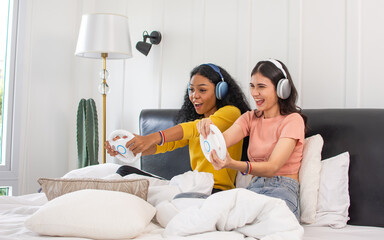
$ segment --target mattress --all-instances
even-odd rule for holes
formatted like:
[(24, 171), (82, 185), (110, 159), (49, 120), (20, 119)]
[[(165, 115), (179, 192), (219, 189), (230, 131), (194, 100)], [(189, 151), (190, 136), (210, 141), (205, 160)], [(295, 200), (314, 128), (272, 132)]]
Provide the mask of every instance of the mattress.
[[(211, 213), (203, 216), (211, 226), (210, 230), (194, 228), (185, 231), (192, 223), (203, 221), (197, 210), (191, 213), (195, 219), (191, 218), (187, 221), (183, 220), (188, 218), (188, 211), (181, 211), (172, 217), (166, 216), (154, 219), (135, 239), (225, 239), (231, 240), (242, 239), (263, 239), (266, 235), (266, 239), (294, 239), (315, 240), (319, 239), (336, 240), (361, 240), (365, 239), (382, 240), (384, 235), (384, 228), (377, 227), (357, 226), (348, 225), (340, 229), (333, 229), (329, 227), (322, 227), (300, 226), (285, 204), (283, 208), (276, 207), (280, 200), (275, 201), (273, 207), (269, 207), (270, 201), (259, 196), (248, 190), (231, 190), (220, 193), (227, 195), (221, 197), (220, 204), (215, 204), (214, 198), (209, 198), (203, 201), (195, 200), (200, 206), (195, 205), (196, 209), (204, 207), (212, 209)], [(26, 228), (23, 222), (48, 202), (44, 192), (25, 195), (12, 197), (0, 197), (0, 239), (8, 240), (17, 239), (56, 239), (65, 240), (88, 239), (86, 238), (66, 237), (42, 236)], [(208, 182), (203, 178), (197, 179), (195, 174), (190, 173), (181, 177), (170, 183), (164, 183), (158, 180), (152, 181), (152, 187), (147, 200), (154, 206), (161, 202), (162, 209), (158, 208), (158, 214), (168, 206), (174, 209), (177, 205), (173, 205), (173, 196), (169, 195), (170, 191), (164, 191), (171, 183), (178, 188), (182, 186), (191, 189), (197, 186), (202, 186), (201, 182)], [(89, 177), (98, 178), (115, 172), (118, 166), (106, 164), (101, 171), (85, 172), (89, 169), (84, 169), (80, 171), (74, 171), (64, 176), (70, 178)], [(294, 233), (293, 238), (287, 238), (288, 234), (279, 234), (279, 231), (284, 232), (284, 228), (291, 228), (290, 234)], [(214, 209), (219, 207), (220, 212), (228, 211), (228, 214), (218, 216), (214, 219), (215, 213)], [(243, 220), (245, 215), (250, 220), (250, 224), (242, 225), (238, 222)], [(186, 203), (179, 201), (179, 207), (191, 206), (193, 200)], [(253, 204), (249, 206), (250, 196), (253, 203), (265, 201), (264, 205)], [(166, 224), (158, 220), (170, 218)], [(263, 225), (258, 225), (259, 219), (264, 219)], [(216, 200), (220, 199), (219, 194), (214, 194)], [(295, 221), (290, 223), (290, 214)], [(175, 234), (167, 236), (167, 231)], [(247, 206), (246, 211), (240, 206)], [(268, 227), (269, 233), (264, 233)], [(225, 215), (227, 219), (222, 220)], [(207, 209), (203, 209), (206, 214)], [(236, 226), (235, 228), (227, 226)]]
[[(0, 198), (0, 239), (8, 240), (17, 239), (56, 239), (67, 240), (86, 239), (84, 238), (60, 238), (44, 236), (40, 236), (24, 227), (24, 221), (41, 205), (47, 201), (45, 195), (42, 193), (35, 193), (37, 194), (32, 194), (15, 197), (4, 197)], [(384, 233), (384, 228), (376, 227), (358, 226), (348, 225), (344, 228), (340, 229), (333, 229), (329, 227), (314, 227), (304, 226), (304, 240), (317, 240), (321, 239), (334, 240), (361, 240), (365, 239), (376, 240), (383, 239)], [(135, 239), (163, 239), (162, 235), (164, 228), (154, 223), (150, 223), (140, 236)], [(244, 239), (240, 236), (236, 236), (233, 232), (233, 236), (228, 233), (216, 233), (210, 233), (211, 237), (219, 237), (219, 234), (223, 234), (220, 239), (238, 239)], [(210, 237), (207, 233), (205, 237)]]
[(351, 225), (347, 225), (346, 227), (339, 229), (335, 229), (328, 227), (314, 227), (304, 226), (304, 240), (317, 240), (321, 239), (334, 240), (361, 240), (366, 239), (375, 240), (384, 239), (384, 228), (378, 227), (359, 226)]

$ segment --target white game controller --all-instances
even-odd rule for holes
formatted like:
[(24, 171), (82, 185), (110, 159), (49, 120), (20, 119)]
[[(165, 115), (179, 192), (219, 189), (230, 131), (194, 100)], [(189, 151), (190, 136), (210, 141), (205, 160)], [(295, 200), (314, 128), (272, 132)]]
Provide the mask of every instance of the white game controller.
[[(126, 163), (132, 163), (136, 161), (140, 158), (141, 154), (141, 153), (137, 154), (136, 156), (126, 147), (126, 143), (133, 138), (135, 138), (133, 134), (125, 130), (115, 130), (109, 135), (109, 139), (108, 140), (110, 145), (112, 149), (120, 153), (115, 156), (117, 158), (121, 161), (125, 162)], [(120, 138), (114, 141), (113, 139), (118, 136), (120, 137)]]
[(206, 140), (201, 134), (200, 137), (200, 142), (201, 148), (206, 158), (211, 163), (210, 154), (213, 150), (215, 150), (218, 157), (222, 160), (224, 160), (226, 155), (227, 150), (225, 141), (223, 136), (221, 132), (216, 126), (211, 124), (210, 127), (210, 133), (208, 134)]

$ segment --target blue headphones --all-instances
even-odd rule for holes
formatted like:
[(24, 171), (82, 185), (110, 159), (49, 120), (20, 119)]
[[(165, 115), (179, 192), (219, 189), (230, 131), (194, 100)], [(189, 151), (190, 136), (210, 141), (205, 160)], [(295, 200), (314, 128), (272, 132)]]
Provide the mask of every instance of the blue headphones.
[[(216, 72), (217, 72), (222, 80), (221, 82), (217, 83), (216, 87), (215, 88), (215, 94), (217, 99), (221, 100), (227, 95), (228, 91), (228, 85), (224, 80), (224, 78), (220, 71), (219, 67), (214, 64), (210, 63), (206, 63), (208, 64), (202, 64), (210, 67)], [(188, 90), (190, 87), (190, 83), (188, 83)]]

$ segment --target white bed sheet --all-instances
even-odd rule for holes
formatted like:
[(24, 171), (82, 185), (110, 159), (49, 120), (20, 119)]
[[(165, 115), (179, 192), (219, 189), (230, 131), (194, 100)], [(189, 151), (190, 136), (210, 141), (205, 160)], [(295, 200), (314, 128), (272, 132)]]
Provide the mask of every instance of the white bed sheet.
[[(24, 227), (24, 221), (48, 201), (43, 192), (15, 197), (0, 197), (0, 240), (26, 239), (39, 240), (44, 239), (77, 240), (83, 240), (86, 238), (77, 238), (40, 236)], [(304, 226), (304, 240), (316, 240), (321, 239), (334, 240), (361, 240), (365, 239), (380, 240), (384, 238), (384, 228), (346, 225), (347, 227), (340, 229), (333, 229), (329, 227), (316, 227)], [(256, 238), (246, 237), (241, 233), (234, 231), (221, 231), (201, 233), (186, 237), (176, 236), (171, 236), (163, 237), (164, 229), (158, 224), (150, 223), (142, 234), (135, 238), (140, 240), (165, 239), (169, 240), (178, 239), (194, 240), (201, 239), (208, 240), (212, 239), (229, 240), (245, 239), (250, 240)], [(200, 181), (187, 181), (194, 183), (186, 185), (181, 183), (177, 177), (173, 182), (174, 191), (170, 191), (169, 184), (159, 180), (155, 180), (151, 182), (150, 192), (148, 201), (155, 206), (159, 203), (159, 199), (172, 202), (173, 196), (179, 192), (181, 186), (189, 191), (194, 189), (195, 186), (200, 186), (208, 180), (200, 177)], [(119, 166), (112, 164), (106, 164), (102, 166), (96, 166), (79, 170), (75, 170), (67, 174), (66, 177), (90, 177), (103, 178), (115, 172)], [(163, 191), (162, 187), (167, 188), (168, 191)], [(192, 174), (186, 177), (191, 178)], [(209, 192), (210, 189), (203, 189)]]
[[(52, 239), (69, 240), (85, 240), (88, 238), (62, 237), (58, 238), (49, 236), (41, 236), (27, 229), (24, 225), (24, 221), (48, 201), (44, 193), (35, 193), (37, 194), (32, 194), (15, 197), (0, 197), (0, 240), (36, 240), (47, 239), (54, 240)], [(220, 232), (209, 232), (186, 237), (176, 236), (171, 236), (163, 237), (164, 228), (159, 225), (152, 222), (147, 227), (136, 239), (139, 240), (152, 240), (163, 239), (172, 240), (176, 239), (197, 240), (203, 239), (210, 240), (218, 239), (222, 240), (253, 239), (255, 238), (244, 238), (243, 235), (237, 232), (228, 232), (224, 231)]]
[[(0, 239), (8, 240), (21, 239), (19, 240), (30, 239), (34, 240), (49, 239), (58, 239), (58, 238), (45, 236), (40, 236), (30, 231), (24, 227), (24, 221), (43, 204), (47, 201), (44, 193), (37, 193), (15, 197), (2, 197), (0, 200)], [(384, 236), (384, 228), (348, 225), (344, 228), (340, 229), (333, 229), (329, 227), (316, 227), (304, 226), (304, 240), (318, 240), (322, 239), (333, 240), (361, 240), (365, 239), (376, 240), (381, 240)], [(183, 237), (169, 237), (166, 239), (244, 239), (242, 235), (236, 232), (215, 232), (213, 233), (207, 233), (185, 238)], [(141, 235), (136, 238), (141, 240), (164, 239), (162, 236), (164, 229), (158, 225), (151, 223)], [(83, 240), (86, 238), (59, 238), (60, 240)]]
[(378, 227), (358, 226), (352, 225), (348, 225), (344, 228), (339, 229), (335, 229), (328, 227), (316, 227), (304, 226), (304, 236), (303, 240), (318, 240), (322, 239), (333, 240), (362, 240), (366, 239), (373, 240), (380, 240), (384, 239), (384, 228)]
[[(47, 201), (44, 193), (37, 193), (15, 197), (2, 197), (0, 200), (0, 240), (25, 240), (29, 239), (34, 240), (56, 239), (65, 240), (83, 240), (86, 238), (68, 238), (62, 237), (60, 238), (44, 236), (40, 236), (24, 227), (24, 221), (43, 204)], [(318, 240), (322, 239), (333, 240), (363, 240), (367, 239), (374, 240), (381, 240), (384, 236), (384, 228), (348, 225), (344, 228), (340, 229), (333, 229), (329, 227), (316, 227), (304, 226), (304, 235), (303, 240)], [(180, 239), (231, 239), (253, 239), (251, 238), (245, 238), (240, 234), (236, 232), (215, 232), (186, 237), (168, 237), (167, 240)], [(135, 238), (141, 240), (151, 240), (164, 239), (162, 236), (164, 229), (158, 225), (151, 223), (141, 235)]]
[[(176, 201), (185, 206), (184, 200), (198, 203), (195, 207), (201, 214), (193, 214), (192, 218), (182, 208), (174, 217), (179, 216), (179, 220), (168, 222), (165, 229), (153, 223), (149, 224), (145, 230), (135, 239), (145, 240), (150, 239), (184, 239), (188, 240), (195, 239), (212, 239), (229, 240), (256, 239), (252, 237), (244, 237), (243, 233), (248, 236), (266, 236), (266, 239), (284, 239), (279, 236), (295, 236), (291, 239), (300, 239), (302, 232), (301, 227), (296, 223), (292, 224), (289, 220), (289, 216), (296, 221), (294, 216), (284, 204), (280, 204), (280, 200), (276, 199), (273, 201), (264, 196), (255, 194), (249, 191), (242, 189), (222, 192), (226, 195), (224, 203), (215, 193), (216, 200), (210, 197), (206, 200), (198, 199), (177, 199)], [(41, 236), (27, 229), (24, 225), (25, 220), (29, 217), (48, 201), (44, 193), (37, 193), (15, 197), (0, 197), (0, 239), (58, 239), (54, 237)], [(257, 197), (260, 202), (264, 198), (264, 203), (258, 207), (252, 207), (249, 212), (244, 213), (244, 206), (249, 197)], [(277, 221), (282, 224), (271, 224), (279, 231), (268, 233), (268, 229), (263, 228), (263, 223), (266, 224), (271, 221)], [(251, 225), (247, 225), (239, 228), (236, 227), (243, 221), (243, 214), (247, 215)], [(255, 222), (250, 217), (256, 218), (258, 216), (265, 220)], [(65, 240), (86, 239), (84, 238), (74, 238), (64, 237)], [(169, 201), (169, 205), (174, 204), (174, 200), (164, 200)], [(177, 234), (181, 230), (188, 231), (183, 234)], [(214, 206), (218, 199), (222, 204)], [(215, 225), (223, 231), (215, 231)], [(203, 226), (200, 223), (205, 221), (208, 223)], [(277, 220), (285, 219), (284, 223)], [(207, 214), (207, 208), (212, 211)], [(222, 215), (219, 209), (226, 213)], [(233, 229), (238, 229), (235, 231), (229, 231)], [(255, 228), (251, 227), (254, 223)], [(282, 216), (275, 218), (273, 216)], [(194, 225), (195, 227), (187, 228)], [(266, 206), (265, 210), (262, 206)], [(180, 216), (177, 214), (185, 214)]]

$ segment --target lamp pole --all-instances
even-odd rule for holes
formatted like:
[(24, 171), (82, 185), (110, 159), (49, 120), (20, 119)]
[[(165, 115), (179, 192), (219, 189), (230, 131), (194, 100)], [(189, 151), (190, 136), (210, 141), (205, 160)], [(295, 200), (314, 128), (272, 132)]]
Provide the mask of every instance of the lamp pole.
[(102, 93), (103, 97), (103, 164), (106, 163), (106, 150), (105, 146), (106, 140), (106, 95), (107, 91), (106, 86), (107, 88), (106, 77), (107, 73), (106, 72), (106, 58), (108, 57), (108, 53), (101, 53), (101, 54), (103, 61), (103, 89)]

